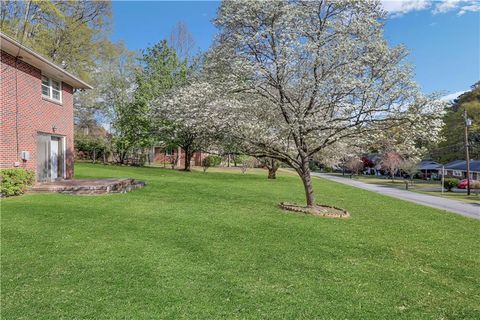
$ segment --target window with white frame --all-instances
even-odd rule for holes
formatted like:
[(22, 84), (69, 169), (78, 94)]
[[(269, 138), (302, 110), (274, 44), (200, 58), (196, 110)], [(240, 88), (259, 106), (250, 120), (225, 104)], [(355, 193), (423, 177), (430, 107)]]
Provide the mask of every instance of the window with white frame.
[(453, 170), (453, 176), (462, 176), (462, 171), (457, 170)]
[(42, 96), (60, 102), (62, 101), (62, 94), (61, 82), (53, 79), (44, 75), (42, 75)]

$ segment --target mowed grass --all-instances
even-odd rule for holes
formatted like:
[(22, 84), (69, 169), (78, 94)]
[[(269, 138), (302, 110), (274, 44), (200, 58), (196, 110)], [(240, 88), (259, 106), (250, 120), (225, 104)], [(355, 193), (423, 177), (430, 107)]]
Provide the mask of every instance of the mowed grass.
[[(467, 195), (466, 190), (461, 191), (457, 189), (453, 192), (441, 192), (441, 182), (433, 180), (428, 181), (416, 179), (415, 178), (413, 186), (410, 186), (409, 191), (421, 193), (465, 202), (469, 203), (480, 204), (480, 190), (471, 189), (471, 196)], [(390, 187), (405, 190), (405, 184), (406, 180), (397, 178), (393, 181), (387, 177), (381, 178), (374, 176), (363, 175), (359, 176), (354, 176), (353, 178), (366, 183), (389, 186)], [(344, 178), (349, 179), (347, 174)], [(432, 192), (432, 188), (437, 190)], [(341, 176), (339, 173), (337, 176)]]
[(2, 319), (348, 319), (480, 319), (480, 221), (467, 218), (319, 179), (314, 179), (318, 202), (348, 209), (353, 217), (347, 220), (320, 218), (281, 211), (276, 205), (281, 201), (304, 202), (303, 188), (297, 176), (281, 173), (276, 181), (267, 180), (265, 172), (250, 172), (246, 175), (236, 172), (179, 172), (158, 168), (138, 168), (77, 164), (76, 178), (131, 177), (146, 181), (147, 187), (125, 194), (86, 197), (55, 194), (36, 194), (2, 200), (1, 231), (1, 277)]

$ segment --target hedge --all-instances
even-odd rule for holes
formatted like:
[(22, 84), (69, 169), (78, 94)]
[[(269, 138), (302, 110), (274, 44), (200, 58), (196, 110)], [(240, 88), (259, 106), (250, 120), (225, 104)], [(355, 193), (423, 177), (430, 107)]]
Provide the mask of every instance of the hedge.
[(2, 197), (7, 197), (11, 196), (20, 195), (24, 193), (35, 181), (35, 172), (19, 168), (14, 169), (0, 169), (0, 193)]

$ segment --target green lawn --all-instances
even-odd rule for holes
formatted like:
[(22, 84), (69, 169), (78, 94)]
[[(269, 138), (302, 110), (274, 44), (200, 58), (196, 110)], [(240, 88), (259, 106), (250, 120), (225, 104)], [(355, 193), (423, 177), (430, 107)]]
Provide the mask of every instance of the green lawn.
[[(441, 192), (441, 182), (434, 180), (427, 181), (418, 179), (414, 179), (414, 185), (409, 187), (409, 191), (421, 193), (465, 202), (470, 203), (480, 204), (480, 194), (473, 189), (469, 197), (466, 192)], [(405, 180), (397, 177), (393, 182), (390, 178), (367, 175), (361, 175), (359, 176), (353, 176), (353, 179), (367, 183), (388, 186), (394, 188), (405, 190)], [(345, 179), (350, 179), (350, 175), (345, 175)], [(335, 174), (333, 175), (341, 176), (341, 174)]]
[(445, 192), (442, 195), (442, 191), (430, 191), (414, 190), (415, 192), (422, 193), (435, 196), (461, 201), (469, 203), (472, 203), (480, 205), (480, 195), (476, 190), (472, 190), (470, 197), (466, 192), (459, 193), (461, 192)]
[(342, 207), (350, 211), (352, 218), (347, 220), (322, 218), (283, 212), (275, 206), (281, 201), (303, 202), (303, 187), (297, 177), (284, 173), (275, 181), (266, 180), (266, 172), (250, 171), (246, 176), (236, 172), (183, 173), (159, 168), (136, 168), (78, 164), (75, 171), (78, 178), (105, 177), (133, 177), (147, 182), (147, 187), (125, 194), (86, 197), (54, 194), (37, 194), (2, 200), (1, 231), (1, 277), (2, 319), (218, 319), (222, 318), (267, 319), (480, 319), (480, 221), (471, 219), (315, 178), (318, 202)]

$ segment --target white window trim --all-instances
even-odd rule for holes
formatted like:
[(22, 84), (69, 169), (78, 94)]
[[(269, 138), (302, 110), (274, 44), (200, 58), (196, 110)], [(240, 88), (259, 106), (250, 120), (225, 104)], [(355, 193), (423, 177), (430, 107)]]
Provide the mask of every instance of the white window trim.
[(452, 175), (455, 176), (461, 176), (463, 175), (461, 170), (453, 170)]
[[(49, 96), (42, 93), (44, 92), (41, 90), (42, 97), (43, 97), (51, 101), (58, 103), (62, 103), (63, 94), (62, 93), (62, 81), (56, 79), (49, 76), (45, 74), (42, 74), (41, 77), (43, 78), (44, 77), (48, 79)], [(55, 99), (53, 96), (53, 91), (52, 80), (58, 82), (59, 84), (59, 95), (60, 95), (59, 99)], [(43, 79), (42, 79), (41, 80), (41, 85), (43, 89)]]

